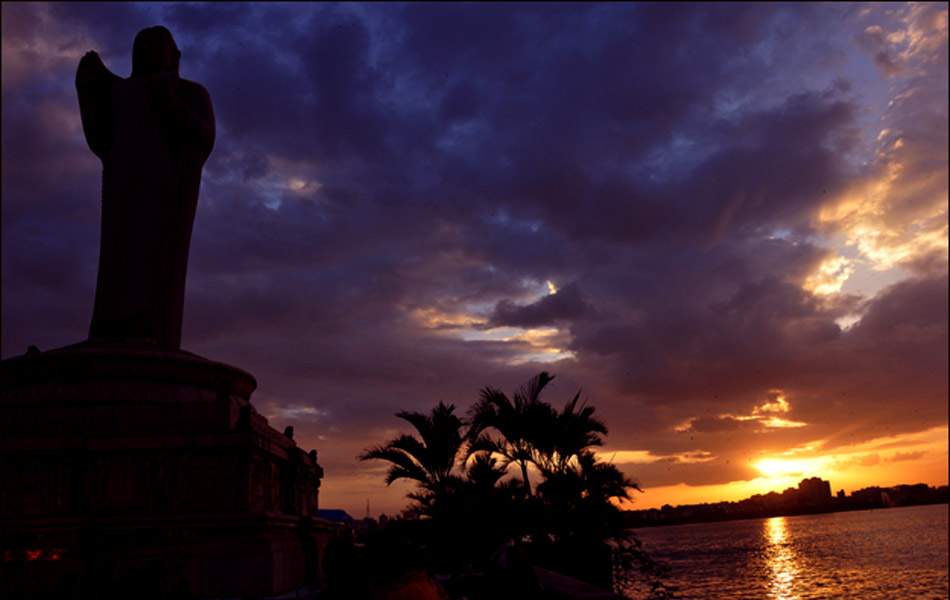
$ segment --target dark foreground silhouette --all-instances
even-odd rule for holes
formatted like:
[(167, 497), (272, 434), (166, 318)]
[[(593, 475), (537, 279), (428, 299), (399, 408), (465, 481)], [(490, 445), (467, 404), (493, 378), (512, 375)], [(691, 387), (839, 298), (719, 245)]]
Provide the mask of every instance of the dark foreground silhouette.
[[(485, 388), (465, 419), (455, 414), (455, 406), (440, 403), (429, 413), (401, 412), (396, 415), (416, 428), (417, 436), (405, 434), (362, 452), (361, 460), (383, 460), (391, 464), (385, 481), (408, 479), (418, 484), (395, 534), (415, 548), (426, 549), (428, 572), (450, 574), (451, 585), (463, 587), (465, 596), (498, 598), (501, 589), (516, 590), (518, 599), (537, 594), (534, 566), (548, 569), (608, 590), (642, 584), (656, 597), (668, 597), (673, 590), (665, 583), (666, 568), (650, 559), (623, 521), (623, 514), (613, 501), (629, 498), (639, 487), (613, 464), (601, 461), (591, 449), (601, 444), (608, 429), (592, 407), (580, 403), (580, 391), (559, 411), (541, 399), (542, 391), (554, 378), (543, 371), (509, 397), (495, 388)], [(532, 483), (528, 469), (538, 472), (538, 482)], [(492, 590), (480, 596), (480, 585), (488, 585)]]
[(180, 347), (185, 282), (191, 234), (199, 192), (202, 168), (212, 149), (215, 137), (215, 121), (209, 94), (201, 85), (178, 77), (180, 54), (170, 32), (162, 26), (143, 29), (134, 39), (132, 76), (124, 79), (108, 71), (96, 52), (89, 52), (80, 60), (76, 82), (84, 133), (90, 149), (103, 161), (100, 259), (90, 339), (149, 341), (164, 347)]

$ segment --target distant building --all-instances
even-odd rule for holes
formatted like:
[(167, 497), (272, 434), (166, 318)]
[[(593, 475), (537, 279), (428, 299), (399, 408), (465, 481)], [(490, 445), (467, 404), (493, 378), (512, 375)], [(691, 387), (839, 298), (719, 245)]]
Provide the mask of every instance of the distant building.
[(851, 492), (851, 497), (855, 502), (864, 507), (869, 508), (875, 508), (883, 506), (882, 496), (884, 491), (879, 487), (875, 486), (873, 487), (865, 488)]
[(899, 485), (882, 491), (882, 502), (886, 507), (907, 506), (922, 504), (939, 501), (936, 489), (932, 488), (925, 484), (920, 483), (912, 485)]
[(855, 510), (934, 503), (945, 503), (950, 501), (950, 488), (945, 485), (935, 489), (925, 484), (901, 485), (888, 488), (872, 487), (854, 491), (848, 496), (840, 489), (833, 499), (830, 483), (817, 477), (811, 477), (800, 482), (796, 488), (788, 488), (780, 493), (773, 491), (763, 495), (757, 494), (740, 501), (708, 504), (672, 506), (666, 503), (662, 508), (625, 512), (625, 518), (629, 526), (634, 527), (694, 522), (704, 522), (744, 518), (803, 514), (847, 510)]
[(817, 477), (801, 480), (798, 486), (798, 497), (800, 502), (807, 505), (816, 505), (826, 503), (831, 500), (831, 490), (830, 483)]

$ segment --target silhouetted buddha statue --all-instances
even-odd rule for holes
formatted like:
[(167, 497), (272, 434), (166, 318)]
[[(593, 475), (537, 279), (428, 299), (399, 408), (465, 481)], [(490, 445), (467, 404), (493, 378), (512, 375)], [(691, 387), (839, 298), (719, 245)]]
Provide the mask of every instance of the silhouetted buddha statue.
[(180, 344), (187, 260), (203, 165), (212, 150), (215, 137), (215, 124), (210, 96), (200, 84), (178, 78), (180, 53), (168, 29), (158, 26), (141, 30), (134, 40), (132, 77), (123, 79), (108, 71), (95, 51), (81, 58), (76, 79), (83, 129), (89, 147), (103, 162), (101, 244), (94, 311), (89, 336), (90, 340), (105, 339), (150, 342), (177, 349)]

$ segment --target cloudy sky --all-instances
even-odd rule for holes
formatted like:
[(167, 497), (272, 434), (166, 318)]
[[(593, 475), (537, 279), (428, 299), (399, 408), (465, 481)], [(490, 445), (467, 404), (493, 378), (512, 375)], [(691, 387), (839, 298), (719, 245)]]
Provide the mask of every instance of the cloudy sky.
[(362, 514), (397, 511), (408, 486), (383, 484), (384, 464), (358, 463), (357, 453), (402, 431), (397, 410), (428, 410), (441, 400), (467, 411), (485, 385), (510, 391), (542, 369), (557, 375), (545, 398), (559, 407), (579, 389), (610, 426), (603, 455), (643, 484), (637, 507), (743, 498), (818, 474), (836, 490), (903, 483), (946, 484), (948, 440), (948, 116), (947, 4), (530, 4), (2, 4), (2, 355), (21, 355), (31, 343), (46, 350), (84, 340), (91, 319), (98, 257), (100, 162), (85, 145), (73, 80), (80, 56), (96, 49), (112, 72), (130, 75), (132, 39), (141, 28), (163, 23), (182, 50), (181, 75), (206, 86), (214, 102), (218, 140), (205, 170), (191, 247), (182, 348), (244, 369), (259, 380), (253, 402), (277, 429), (293, 424), (301, 447), (316, 448), (326, 472), (320, 504)]

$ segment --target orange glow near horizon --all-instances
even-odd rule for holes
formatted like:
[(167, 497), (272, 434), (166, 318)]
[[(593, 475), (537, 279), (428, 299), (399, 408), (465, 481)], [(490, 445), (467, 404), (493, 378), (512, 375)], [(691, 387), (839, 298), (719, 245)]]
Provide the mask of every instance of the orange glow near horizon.
[[(664, 505), (681, 505), (739, 501), (757, 494), (780, 493), (790, 487), (796, 487), (802, 479), (817, 477), (829, 481), (833, 491), (842, 490), (848, 493), (867, 487), (923, 483), (933, 486), (947, 485), (948, 479), (948, 426), (942, 426), (914, 434), (873, 439), (863, 443), (835, 451), (822, 451), (820, 442), (754, 460), (751, 465), (762, 475), (754, 479), (718, 484), (695, 486), (681, 484), (651, 487), (648, 481), (642, 481), (645, 493), (637, 493), (633, 503), (625, 503), (623, 508), (634, 510), (660, 508)], [(623, 466), (628, 475), (636, 477), (637, 463), (628, 463)]]
[[(656, 485), (645, 476), (644, 467), (651, 463), (691, 465), (706, 464), (723, 459), (707, 452), (695, 451), (660, 457), (644, 450), (604, 450), (599, 457), (621, 468), (627, 476), (639, 480), (644, 492), (634, 492), (632, 502), (618, 503), (625, 510), (638, 510), (681, 505), (738, 501), (753, 496), (797, 487), (802, 478), (817, 477), (830, 482), (833, 493), (842, 490), (849, 494), (856, 490), (873, 486), (888, 487), (901, 484), (924, 483), (931, 486), (947, 485), (948, 479), (948, 426), (941, 426), (921, 432), (873, 439), (859, 444), (827, 450), (830, 441), (816, 441), (783, 452), (757, 455), (748, 462), (761, 475), (755, 479), (708, 485)], [(365, 516), (367, 500), (371, 505), (371, 516), (396, 515), (410, 503), (406, 496), (416, 488), (410, 482), (400, 480), (387, 487), (384, 482), (385, 465), (366, 465), (353, 475), (338, 474), (325, 480), (320, 491), (320, 508), (343, 508), (356, 518)], [(537, 483), (539, 475), (532, 471), (532, 483)], [(397, 434), (396, 429), (381, 437)]]

